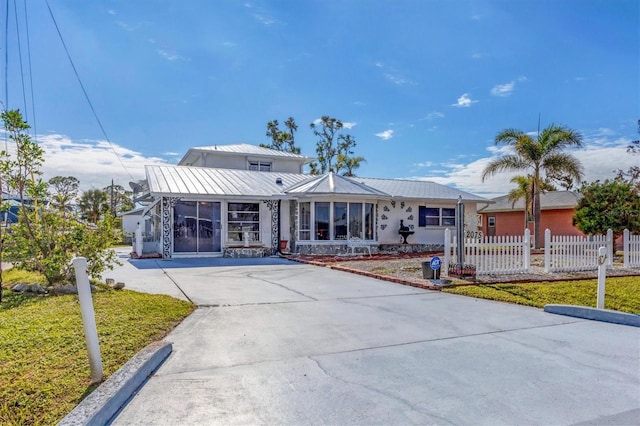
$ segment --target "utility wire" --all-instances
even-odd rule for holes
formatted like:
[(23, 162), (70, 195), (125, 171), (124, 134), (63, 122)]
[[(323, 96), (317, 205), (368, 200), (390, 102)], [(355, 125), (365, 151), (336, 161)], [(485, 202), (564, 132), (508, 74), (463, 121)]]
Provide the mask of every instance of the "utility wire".
[(48, 0), (45, 0), (48, 10), (53, 22), (69, 61), (72, 67), (76, 77), (85, 97), (96, 120), (105, 138), (109, 144), (113, 152), (123, 168), (128, 174), (132, 181), (135, 181), (135, 179), (126, 167), (116, 151), (101, 122), (95, 110), (81, 79), (69, 52), (58, 25), (51, 8)]
[(19, 26), (17, 6), (16, 0), (13, 0), (14, 11), (14, 15), (16, 28), (16, 37), (17, 41), (20, 70), (21, 81), (23, 100), (25, 111), (24, 110), (25, 121), (28, 122), (28, 111), (26, 99), (26, 94), (24, 78), (24, 74), (22, 56), (21, 44), (21, 40)]
[[(37, 136), (36, 119), (35, 104), (33, 84), (33, 78), (31, 57), (30, 46), (29, 27), (28, 23), (27, 6), (27, 0), (24, 0), (25, 26), (26, 32), (27, 50), (29, 73), (29, 77), (31, 96), (31, 103), (33, 115), (32, 124), (34, 140), (37, 144)], [(25, 107), (26, 110), (26, 104)]]
[(5, 108), (8, 108), (9, 100), (8, 77), (8, 61), (9, 63), (8, 49), (9, 41), (8, 43), (9, 13), (9, 0), (7, 0), (6, 4), (5, 25)]

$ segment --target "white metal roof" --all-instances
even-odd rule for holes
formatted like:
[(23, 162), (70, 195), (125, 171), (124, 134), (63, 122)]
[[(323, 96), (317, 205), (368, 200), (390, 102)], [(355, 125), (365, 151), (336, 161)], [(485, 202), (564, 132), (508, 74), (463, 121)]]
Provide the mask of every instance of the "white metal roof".
[[(308, 178), (308, 175), (291, 173), (265, 172), (231, 169), (177, 166), (149, 166), (145, 166), (150, 192), (155, 195), (163, 195), (177, 197), (203, 195), (258, 197), (275, 197), (284, 194), (283, 190)], [(281, 179), (282, 184), (276, 183), (277, 179)]]
[[(551, 191), (540, 194), (540, 202), (541, 210), (558, 209), (574, 209), (581, 196), (579, 193), (572, 191)], [(491, 199), (495, 204), (484, 206), (477, 211), (480, 213), (485, 213), (509, 211), (524, 211), (524, 199), (520, 199), (514, 204), (509, 200), (508, 195), (505, 195)]]
[(357, 177), (352, 179), (397, 198), (422, 199), (448, 201), (457, 201), (461, 195), (463, 201), (488, 202), (489, 200), (479, 196), (451, 187), (429, 181), (413, 180), (388, 179), (374, 178), (363, 178)]
[[(464, 201), (479, 202), (491, 202), (487, 199), (453, 188), (428, 181), (418, 181), (353, 177), (349, 178), (331, 173), (319, 176), (312, 176), (304, 174), (270, 172), (185, 166), (161, 166), (149, 165), (145, 167), (150, 193), (157, 196), (169, 196), (178, 197), (203, 195), (257, 197), (285, 197), (311, 195), (339, 195), (364, 196), (372, 198), (396, 198), (421, 199), (435, 201), (456, 201), (460, 195)], [(276, 179), (281, 179), (282, 183), (278, 184)]]
[(298, 195), (341, 195), (378, 197), (390, 197), (390, 195), (369, 186), (360, 182), (356, 179), (343, 176), (330, 172), (329, 174), (314, 176), (305, 181), (293, 186), (285, 191), (287, 194)]

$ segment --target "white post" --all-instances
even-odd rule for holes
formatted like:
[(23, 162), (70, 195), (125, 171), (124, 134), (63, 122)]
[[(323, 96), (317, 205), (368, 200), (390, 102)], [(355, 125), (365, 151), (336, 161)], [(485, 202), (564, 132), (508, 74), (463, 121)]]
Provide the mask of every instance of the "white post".
[(446, 228), (444, 232), (444, 262), (442, 266), (443, 269), (442, 274), (448, 275), (449, 266), (451, 258), (451, 232), (449, 228)]
[(607, 266), (612, 267), (613, 265), (613, 257), (615, 250), (615, 242), (613, 238), (613, 233), (612, 229), (608, 229), (607, 234), (607, 241), (608, 255)]
[(597, 309), (604, 309), (605, 289), (606, 274), (607, 252), (607, 247), (599, 247), (598, 268), (598, 278), (597, 301)]
[(82, 318), (84, 327), (84, 331), (88, 352), (91, 371), (91, 384), (101, 382), (103, 376), (103, 372), (94, 311), (89, 280), (87, 273), (87, 260), (83, 257), (79, 257), (73, 259), (77, 287)]
[(630, 232), (627, 228), (623, 232), (623, 268), (629, 268), (630, 258)]
[(524, 234), (523, 248), (524, 250), (524, 265), (526, 272), (529, 272), (531, 264), (531, 249), (530, 240), (531, 242), (530, 230), (526, 227)]
[(138, 222), (135, 233), (135, 253), (136, 253), (138, 257), (142, 256), (143, 250), (143, 245), (142, 228), (139, 222)]
[(545, 242), (544, 263), (545, 263), (544, 270), (546, 273), (550, 272), (551, 246), (551, 233), (550, 229), (547, 228), (545, 231)]

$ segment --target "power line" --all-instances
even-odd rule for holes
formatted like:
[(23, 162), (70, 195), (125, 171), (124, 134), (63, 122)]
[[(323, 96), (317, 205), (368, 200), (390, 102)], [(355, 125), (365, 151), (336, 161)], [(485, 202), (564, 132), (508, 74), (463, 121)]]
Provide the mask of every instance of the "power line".
[(13, 0), (14, 11), (14, 15), (16, 28), (16, 37), (18, 49), (18, 53), (20, 69), (21, 84), (22, 88), (23, 102), (25, 110), (24, 114), (26, 123), (28, 120), (28, 111), (26, 99), (26, 93), (24, 79), (24, 74), (22, 58), (21, 41), (19, 26), (17, 6), (16, 0)]
[(9, 13), (9, 1), (7, 0), (6, 4), (5, 23), (5, 108), (8, 108), (9, 100), (8, 77), (8, 61), (9, 63), (8, 49), (9, 41), (8, 43)]
[(132, 180), (136, 180), (135, 179), (125, 166), (122, 160), (116, 151), (101, 122), (95, 110), (81, 79), (69, 52), (51, 8), (48, 0), (45, 0), (48, 10), (53, 22), (69, 61), (84, 95), (97, 122), (105, 138), (109, 144), (113, 152), (123, 168)]
[[(33, 84), (33, 78), (31, 57), (30, 46), (29, 27), (28, 23), (27, 6), (27, 0), (24, 0), (25, 26), (26, 32), (27, 50), (29, 73), (29, 77), (31, 96), (31, 103), (33, 115), (32, 124), (34, 140), (37, 144), (37, 132), (36, 121), (35, 104)], [(25, 104), (25, 109), (27, 108)]]

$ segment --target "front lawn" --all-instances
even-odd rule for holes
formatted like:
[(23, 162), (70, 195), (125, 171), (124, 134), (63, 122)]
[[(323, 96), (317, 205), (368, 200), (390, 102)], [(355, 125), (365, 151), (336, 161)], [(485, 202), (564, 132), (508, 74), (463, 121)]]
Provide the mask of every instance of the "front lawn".
[[(53, 296), (39, 296), (15, 294), (5, 289), (0, 307), (0, 424), (56, 424), (96, 387), (90, 385), (90, 370), (77, 295)], [(113, 290), (94, 293), (93, 298), (105, 380), (139, 351), (151, 342), (161, 339), (195, 308), (190, 304), (167, 296), (144, 294), (126, 290), (118, 291)]]
[[(597, 278), (588, 280), (526, 283), (522, 284), (497, 284), (460, 286), (442, 288), (446, 292), (480, 298), (507, 302), (542, 308), (547, 304), (564, 304), (595, 307), (597, 298)], [(605, 308), (629, 313), (640, 314), (640, 277), (611, 277), (606, 279)]]

